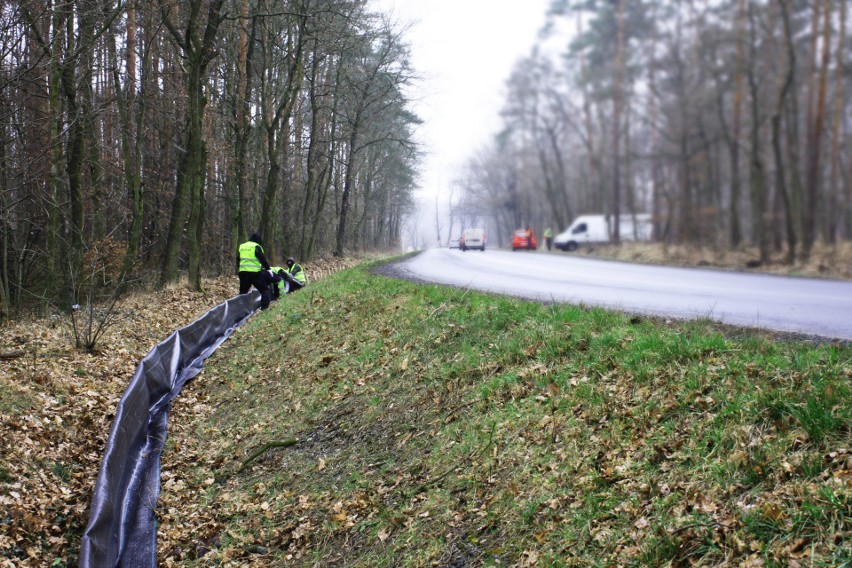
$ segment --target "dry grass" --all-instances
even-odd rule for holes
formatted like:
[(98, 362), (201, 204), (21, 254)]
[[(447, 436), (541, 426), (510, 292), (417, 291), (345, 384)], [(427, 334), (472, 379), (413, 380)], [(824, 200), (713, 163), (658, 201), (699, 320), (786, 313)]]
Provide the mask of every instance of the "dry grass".
[[(204, 292), (193, 292), (180, 282), (159, 290), (137, 290), (123, 299), (115, 308), (116, 321), (107, 331), (94, 352), (88, 353), (75, 349), (66, 314), (40, 318), (29, 316), (0, 325), (0, 422), (3, 426), (3, 437), (0, 441), (0, 566), (76, 566), (76, 556), (87, 519), (92, 490), (115, 408), (140, 360), (156, 344), (239, 291), (236, 276), (229, 276), (203, 280)], [(361, 262), (354, 259), (327, 259), (303, 263), (311, 283)]]
[(744, 247), (734, 250), (719, 250), (711, 248), (686, 245), (674, 245), (662, 243), (635, 243), (629, 242), (619, 246), (603, 245), (581, 249), (579, 254), (615, 260), (653, 264), (695, 267), (708, 267), (728, 270), (749, 271), (794, 276), (827, 278), (845, 280), (852, 280), (852, 242), (843, 242), (832, 245), (817, 243), (808, 262), (799, 261), (792, 265), (786, 262), (785, 251), (773, 251), (769, 262), (762, 265), (755, 265), (760, 255), (755, 247)]

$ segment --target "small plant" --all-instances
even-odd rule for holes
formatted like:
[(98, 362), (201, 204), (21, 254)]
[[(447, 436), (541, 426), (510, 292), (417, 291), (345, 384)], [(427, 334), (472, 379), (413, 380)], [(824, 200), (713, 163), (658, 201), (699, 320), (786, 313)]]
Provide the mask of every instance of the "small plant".
[(817, 395), (811, 395), (804, 403), (790, 407), (791, 413), (806, 431), (812, 440), (820, 442), (828, 436), (842, 428), (846, 421), (841, 418), (840, 400), (835, 396), (829, 393), (824, 392)]
[(130, 274), (121, 267), (126, 246), (108, 237), (93, 244), (86, 253), (79, 270), (72, 261), (68, 266), (72, 300), (68, 313), (67, 323), (76, 348), (92, 353), (107, 330), (115, 324), (118, 318), (120, 301), (131, 280)]
[(68, 482), (71, 478), (72, 474), (72, 470), (65, 464), (61, 462), (56, 462), (52, 465), (51, 470), (55, 476), (64, 482)]

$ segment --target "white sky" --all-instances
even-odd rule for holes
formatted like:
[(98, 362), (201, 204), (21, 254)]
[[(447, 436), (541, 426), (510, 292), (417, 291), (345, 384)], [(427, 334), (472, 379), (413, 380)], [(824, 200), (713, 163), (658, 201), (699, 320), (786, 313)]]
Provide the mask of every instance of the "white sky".
[(412, 109), (425, 121), (417, 133), (426, 153), (421, 167), (423, 196), (442, 193), (459, 171), (460, 166), (493, 136), (500, 127), (499, 113), (504, 101), (505, 83), (518, 59), (531, 53), (537, 33), (543, 24), (550, 0), (378, 0), (372, 0), (378, 11), (391, 15), (392, 20), (412, 24), (405, 36), (411, 47), (412, 61), (416, 74), (422, 78), (410, 96), (416, 97)]

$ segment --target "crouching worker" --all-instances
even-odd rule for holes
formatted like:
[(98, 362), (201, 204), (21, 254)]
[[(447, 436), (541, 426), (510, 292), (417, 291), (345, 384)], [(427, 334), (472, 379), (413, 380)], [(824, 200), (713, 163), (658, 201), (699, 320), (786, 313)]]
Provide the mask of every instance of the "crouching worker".
[(288, 293), (290, 287), (285, 277), (287, 273), (285, 268), (275, 266), (271, 268), (271, 288), (272, 300), (278, 300), (283, 295)]
[(307, 283), (306, 273), (300, 264), (296, 263), (294, 257), (288, 257), (286, 262), (287, 268), (283, 275), (282, 275), (289, 285), (289, 294), (304, 287)]
[(239, 294), (246, 294), (253, 285), (261, 294), (261, 310), (268, 309), (271, 299), (269, 280), (269, 274), (270, 266), (265, 256), (261, 242), (261, 236), (254, 232), (247, 242), (242, 243), (238, 248), (237, 261), (237, 268), (239, 280)]

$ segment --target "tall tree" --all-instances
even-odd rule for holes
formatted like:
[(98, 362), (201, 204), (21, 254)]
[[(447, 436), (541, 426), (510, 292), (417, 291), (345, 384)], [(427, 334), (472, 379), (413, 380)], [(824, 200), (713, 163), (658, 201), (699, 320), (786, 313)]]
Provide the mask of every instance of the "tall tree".
[[(129, 211), (130, 221), (127, 233), (127, 247), (123, 264), (123, 271), (125, 276), (129, 274), (138, 259), (141, 244), (144, 209), (144, 200), (141, 173), (141, 139), (139, 126), (142, 122), (146, 100), (143, 81), (141, 96), (137, 96), (137, 89), (140, 85), (138, 78), (137, 39), (137, 9), (135, 0), (128, 0), (126, 7), (126, 41), (125, 78), (120, 76), (114, 35), (108, 42), (112, 64), (114, 86), (121, 133), (121, 150), (124, 169), (124, 178), (129, 198)], [(145, 49), (142, 68), (147, 70), (149, 49)]]
[(233, 164), (230, 169), (230, 187), (229, 196), (232, 201), (231, 234), (230, 244), (234, 245), (247, 236), (246, 225), (246, 203), (249, 137), (250, 137), (250, 99), (254, 74), (252, 68), (256, 29), (258, 25), (259, 15), (249, 15), (249, 0), (239, 0), (238, 4), (237, 35), (237, 50), (234, 68), (236, 79), (233, 96), (230, 131), (233, 132), (234, 144)]
[(612, 239), (615, 244), (620, 243), (621, 200), (621, 153), (622, 127), (622, 116), (624, 112), (624, 82), (625, 48), (625, 0), (612, 0), (615, 4), (616, 17), (616, 47), (613, 92), (613, 129), (612, 142), (613, 148), (612, 152), (613, 160), (613, 208)]
[[(841, 139), (843, 127), (843, 117), (845, 94), (845, 75), (846, 29), (847, 23), (848, 3), (841, 0), (839, 4), (838, 24), (839, 28), (835, 52), (835, 76), (833, 97), (834, 101), (833, 115), (831, 129), (831, 155), (829, 180), (824, 210), (823, 236), (826, 242), (835, 244), (839, 231), (839, 222), (843, 215), (840, 205), (841, 201), (840, 195), (839, 180), (841, 165)], [(845, 207), (850, 207), (847, 200)]]
[(781, 130), (783, 117), (788, 98), (794, 85), (796, 60), (795, 50), (793, 49), (788, 0), (776, 0), (781, 13), (781, 21), (783, 28), (782, 40), (787, 49), (781, 51), (782, 57), (786, 59), (786, 71), (780, 81), (780, 85), (773, 114), (771, 118), (772, 132), (772, 145), (776, 171), (776, 180), (777, 190), (783, 201), (785, 210), (785, 223), (787, 246), (787, 262), (792, 265), (796, 259), (798, 232), (796, 221), (798, 217), (787, 181), (788, 176), (784, 158), (782, 134)]
[(730, 226), (730, 242), (733, 247), (738, 247), (742, 239), (742, 232), (740, 222), (739, 204), (741, 191), (740, 164), (740, 141), (742, 121), (742, 109), (744, 94), (746, 25), (746, 0), (738, 0), (737, 6), (736, 29), (736, 62), (734, 88), (732, 130), (729, 139), (729, 146), (731, 169)]
[(805, 205), (803, 229), (802, 253), (805, 259), (809, 258), (817, 232), (817, 214), (819, 210), (820, 191), (819, 187), (827, 94), (827, 82), (830, 59), (831, 29), (831, 0), (815, 0), (813, 11), (812, 46), (819, 35), (820, 14), (822, 14), (822, 30), (821, 53), (809, 95), (809, 109), (807, 171), (805, 188), (807, 197)]
[(750, 163), (750, 189), (752, 209), (752, 221), (753, 241), (758, 245), (761, 263), (767, 262), (769, 255), (769, 242), (765, 227), (766, 201), (766, 177), (764, 161), (762, 155), (761, 132), (762, 118), (760, 110), (761, 106), (761, 92), (758, 85), (763, 82), (758, 75), (757, 60), (758, 45), (756, 15), (753, 7), (749, 7), (750, 29), (750, 63), (747, 74), (750, 90), (751, 124), (751, 144), (749, 149)]
[(344, 255), (349, 210), (363, 154), (369, 146), (393, 135), (387, 129), (386, 123), (377, 129), (371, 129), (372, 125), (382, 122), (378, 120), (384, 112), (392, 108), (395, 102), (402, 98), (401, 89), (410, 79), (410, 73), (407, 48), (397, 32), (389, 28), (383, 28), (375, 38), (365, 37), (359, 52), (355, 52), (343, 76), (343, 87), (350, 97), (345, 109), (347, 134), (345, 140), (345, 171), (341, 193), (341, 203), (337, 226), (334, 255), (339, 257)]
[[(266, 111), (263, 116), (263, 125), (265, 132), (268, 168), (265, 187), (262, 198), (260, 227), (263, 234), (271, 237), (275, 232), (275, 223), (279, 218), (276, 214), (276, 205), (280, 184), (282, 147), (289, 142), (290, 122), (302, 85), (303, 75), (304, 34), (307, 17), (305, 2), (295, 2), (296, 15), (287, 18), (280, 30), (271, 22), (266, 22), (264, 26), (266, 33), (262, 35), (262, 40), (264, 55), (268, 60), (264, 66), (262, 94)], [(270, 247), (274, 245), (274, 240), (267, 238)], [(278, 49), (278, 45), (285, 46), (284, 52)]]
[[(205, 94), (208, 68), (217, 54), (216, 39), (223, 15), (222, 8), (224, 0), (209, 0), (206, 23), (201, 15), (205, 1), (201, 0), (190, 0), (176, 5), (164, 0), (158, 0), (163, 23), (181, 52), (184, 70), (183, 79), (187, 99), (185, 112), (183, 137), (170, 224), (162, 265), (160, 280), (161, 285), (177, 280), (180, 250), (185, 230), (189, 244), (189, 271), (190, 285), (195, 289), (200, 289), (200, 250), (203, 233), (203, 213), (207, 152), (203, 129), (204, 112), (207, 101)], [(180, 23), (175, 21), (175, 11), (179, 12)], [(188, 210), (190, 215), (188, 223), (186, 218)]]

